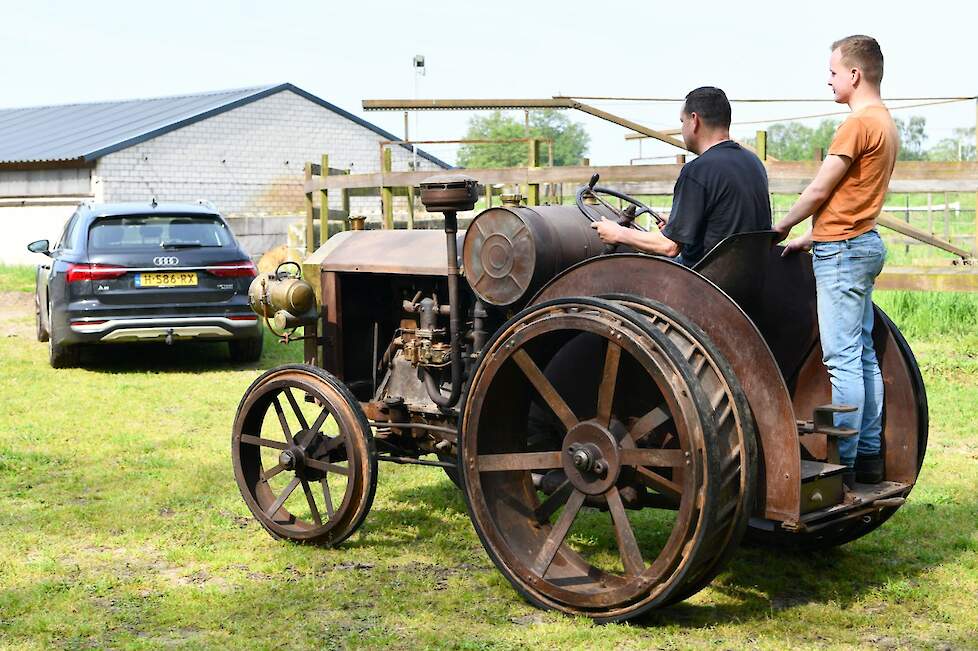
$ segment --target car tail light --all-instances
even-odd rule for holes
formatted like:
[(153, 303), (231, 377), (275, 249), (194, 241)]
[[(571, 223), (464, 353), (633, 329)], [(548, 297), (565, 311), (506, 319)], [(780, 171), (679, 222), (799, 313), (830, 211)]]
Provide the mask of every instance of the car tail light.
[(70, 264), (67, 269), (66, 274), (68, 283), (83, 281), (103, 280), (117, 278), (127, 273), (128, 269), (112, 265), (92, 264)]
[(248, 259), (243, 261), (239, 261), (208, 266), (207, 269), (210, 273), (218, 277), (226, 278), (239, 277), (255, 277), (257, 274), (257, 269), (253, 262)]

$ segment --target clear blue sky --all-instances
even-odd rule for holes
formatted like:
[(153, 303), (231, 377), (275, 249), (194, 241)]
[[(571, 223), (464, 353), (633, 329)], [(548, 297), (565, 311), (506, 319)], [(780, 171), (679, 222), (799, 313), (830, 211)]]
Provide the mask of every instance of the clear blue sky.
[[(425, 54), (428, 70), (418, 86), (418, 98), (547, 97), (556, 94), (680, 97), (697, 85), (717, 85), (733, 97), (831, 97), (825, 84), (830, 42), (845, 35), (867, 32), (880, 40), (886, 61), (884, 96), (978, 95), (977, 9), (974, 2), (694, 2), (457, 2), (436, 1), (392, 2), (259, 2), (255, 1), (79, 2), (36, 0), (30, 3), (4, 3), (0, 58), (0, 108), (181, 94), (289, 81), (400, 135), (404, 127), (401, 113), (363, 113), (361, 99), (413, 97), (416, 81), (410, 62), (415, 54)], [(578, 113), (571, 114), (590, 131), (592, 163), (625, 163), (637, 154), (637, 143), (623, 141), (624, 130)], [(894, 112), (894, 116), (925, 115), (932, 141), (948, 135), (953, 127), (975, 125), (975, 103)], [(442, 139), (463, 137), (469, 113), (419, 113), (412, 137)], [(734, 121), (780, 118), (834, 110), (835, 104), (734, 105)], [(609, 102), (598, 105), (653, 127), (676, 127), (678, 107), (671, 104), (627, 105)], [(452, 160), (454, 148), (431, 146), (431, 152)], [(646, 146), (644, 154), (669, 154), (671, 148)], [(735, 135), (750, 134), (759, 126), (735, 127)]]

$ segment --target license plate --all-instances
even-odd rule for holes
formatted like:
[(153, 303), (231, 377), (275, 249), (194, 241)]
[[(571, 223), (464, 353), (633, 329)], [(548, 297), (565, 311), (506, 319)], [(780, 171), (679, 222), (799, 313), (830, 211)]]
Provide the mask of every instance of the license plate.
[(159, 288), (166, 287), (197, 286), (198, 281), (196, 272), (167, 272), (165, 273), (141, 273), (136, 275), (135, 282), (136, 287), (144, 288), (149, 287)]

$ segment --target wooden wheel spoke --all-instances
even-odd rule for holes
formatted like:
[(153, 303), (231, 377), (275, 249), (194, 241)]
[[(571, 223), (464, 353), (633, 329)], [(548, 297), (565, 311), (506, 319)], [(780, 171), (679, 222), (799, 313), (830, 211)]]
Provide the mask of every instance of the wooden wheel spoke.
[(302, 429), (307, 431), (308, 427), (308, 424), (290, 388), (286, 387), (284, 392)]
[(310, 487), (307, 481), (302, 480), (301, 483), (313, 520), (317, 526), (322, 526), (322, 520)]
[(680, 449), (640, 448), (621, 448), (621, 465), (632, 466), (669, 467), (683, 467), (685, 463), (685, 453)]
[(615, 392), (621, 351), (621, 347), (613, 342), (608, 341), (605, 361), (597, 401), (597, 411), (596, 420), (605, 427), (609, 426)]
[(283, 450), (288, 449), (288, 444), (283, 442), (266, 439), (251, 435), (241, 434), (240, 442), (263, 447), (268, 447)]
[(286, 440), (291, 445), (293, 441), (290, 429), (286, 419), (284, 411), (277, 395), (275, 396), (272, 401)]
[(330, 413), (328, 409), (324, 408), (323, 409), (315, 421), (310, 429), (313, 433), (318, 433), (324, 424)]
[(262, 477), (266, 482), (273, 477), (281, 472), (286, 469), (287, 465), (280, 463), (268, 470), (263, 472)]
[(327, 514), (327, 517), (331, 519), (335, 513), (327, 477), (323, 477), (321, 481)]
[(565, 480), (540, 506), (535, 509), (534, 514), (539, 522), (549, 522), (550, 518), (559, 508), (565, 504), (573, 489), (573, 487), (569, 480)]
[(269, 508), (264, 511), (266, 517), (273, 518), (275, 514), (282, 506), (301, 481), (299, 477), (296, 475), (275, 501)]
[(682, 487), (674, 482), (642, 466), (635, 467), (637, 478), (645, 485), (661, 493), (677, 498), (681, 498), (682, 491)]
[(521, 348), (512, 354), (513, 359), (542, 398), (568, 431), (578, 423), (577, 417), (526, 351)]
[(606, 495), (607, 501), (613, 522), (623, 565), (626, 575), (633, 576), (641, 574), (645, 569), (645, 564), (631, 525), (628, 518), (617, 488), (612, 486)]
[(671, 419), (669, 414), (661, 405), (651, 410), (634, 423), (629, 433), (632, 439), (637, 442), (646, 436), (659, 426)]
[(331, 472), (345, 476), (349, 476), (350, 472), (349, 468), (344, 467), (333, 463), (324, 462), (316, 459), (306, 458), (304, 462), (308, 467), (324, 472)]
[(480, 472), (526, 470), (562, 468), (561, 451), (548, 451), (546, 452), (536, 452), (514, 453), (480, 455), (477, 462), (477, 467)]
[(545, 576), (560, 546), (566, 537), (585, 499), (584, 493), (575, 489), (571, 494), (565, 507), (544, 543), (532, 565), (531, 569), (541, 577)]

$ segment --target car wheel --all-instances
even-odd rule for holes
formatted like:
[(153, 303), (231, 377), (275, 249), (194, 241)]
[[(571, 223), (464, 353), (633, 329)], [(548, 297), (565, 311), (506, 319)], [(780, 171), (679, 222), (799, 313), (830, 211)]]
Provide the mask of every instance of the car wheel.
[(80, 347), (76, 345), (65, 345), (57, 338), (52, 325), (48, 340), (49, 348), (49, 361), (52, 368), (68, 368), (78, 366), (80, 361)]
[(38, 342), (47, 342), (49, 339), (49, 333), (45, 324), (44, 323), (42, 311), (40, 305), (40, 301), (35, 293), (35, 306), (36, 328), (36, 337)]
[(228, 341), (230, 357), (233, 362), (253, 362), (258, 361), (261, 357), (263, 346), (263, 336), (253, 338)]

